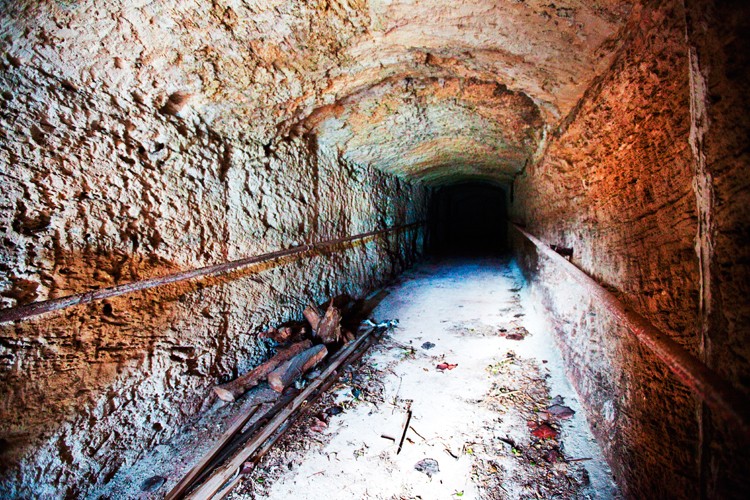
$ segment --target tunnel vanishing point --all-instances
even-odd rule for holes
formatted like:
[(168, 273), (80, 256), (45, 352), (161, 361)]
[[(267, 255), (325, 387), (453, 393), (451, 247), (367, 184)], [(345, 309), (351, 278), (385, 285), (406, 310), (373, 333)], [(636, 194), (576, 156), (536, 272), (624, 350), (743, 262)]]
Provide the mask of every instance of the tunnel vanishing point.
[(343, 293), (363, 297), (429, 253), (474, 249), (511, 252), (551, 319), (568, 374), (590, 417), (591, 427), (625, 498), (750, 498), (750, 203), (749, 132), (750, 4), (741, 1), (419, 0), (211, 0), (187, 1), (0, 0), (0, 496), (4, 498), (74, 498), (95, 496), (118, 473), (179, 432), (189, 419), (218, 403), (210, 388), (256, 366), (266, 353), (257, 335), (269, 326), (300, 317), (305, 304)]

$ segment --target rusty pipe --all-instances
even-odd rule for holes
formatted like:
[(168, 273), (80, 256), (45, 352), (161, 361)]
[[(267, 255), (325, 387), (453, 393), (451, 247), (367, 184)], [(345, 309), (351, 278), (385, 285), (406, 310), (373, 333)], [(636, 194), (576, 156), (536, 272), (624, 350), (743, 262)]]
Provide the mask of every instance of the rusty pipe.
[(195, 269), (99, 289), (58, 298), (35, 302), (21, 306), (0, 310), (0, 324), (8, 322), (22, 320), (58, 310), (139, 291), (146, 290), (169, 284), (201, 278), (213, 277), (261, 263), (294, 255), (299, 255), (315, 251), (320, 251), (331, 247), (377, 236), (389, 232), (406, 230), (423, 225), (423, 221), (372, 231), (351, 236), (298, 246), (287, 249)]
[(539, 252), (563, 268), (575, 281), (600, 302), (603, 307), (615, 317), (645, 346), (667, 365), (682, 383), (690, 389), (708, 406), (718, 414), (737, 425), (746, 438), (750, 441), (750, 422), (747, 405), (730, 384), (709, 367), (657, 328), (644, 317), (624, 304), (621, 300), (572, 263), (554, 251), (546, 244), (526, 231), (514, 222), (512, 225), (518, 232), (535, 245)]

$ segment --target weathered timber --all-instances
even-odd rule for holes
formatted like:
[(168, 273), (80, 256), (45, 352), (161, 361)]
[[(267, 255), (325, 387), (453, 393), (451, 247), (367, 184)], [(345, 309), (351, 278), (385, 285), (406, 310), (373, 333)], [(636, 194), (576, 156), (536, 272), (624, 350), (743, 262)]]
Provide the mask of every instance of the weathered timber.
[(312, 305), (310, 305), (303, 311), (303, 315), (308, 322), (310, 323), (313, 333), (317, 334), (318, 327), (321, 320), (321, 316), (318, 308)]
[(312, 345), (311, 341), (305, 340), (278, 351), (276, 355), (269, 360), (247, 373), (228, 383), (214, 387), (215, 392), (219, 398), (225, 401), (230, 402), (234, 401), (265, 378), (281, 364), (291, 359), (311, 347)]
[(317, 345), (302, 352), (296, 355), (291, 359), (278, 366), (275, 370), (268, 374), (268, 382), (270, 387), (274, 390), (280, 393), (296, 379), (317, 364), (327, 355), (328, 351), (324, 345)]
[(333, 301), (331, 301), (325, 314), (320, 322), (316, 333), (323, 343), (327, 344), (337, 342), (341, 339), (341, 322), (342, 316), (340, 310), (333, 305)]
[(257, 433), (282, 410), (297, 396), (299, 391), (288, 391), (280, 396), (275, 402), (273, 406), (234, 439), (233, 439), (222, 449), (197, 478), (193, 481), (193, 485), (198, 485), (214, 474), (215, 469), (236, 453), (239, 450), (244, 447), (248, 440)]
[(180, 498), (201, 473), (219, 453), (258, 411), (261, 405), (255, 405), (245, 413), (237, 417), (235, 421), (211, 449), (172, 489), (165, 497), (165, 500), (174, 500)]
[(372, 334), (377, 329), (368, 329), (359, 338), (342, 348), (337, 354), (333, 360), (325, 369), (319, 378), (313, 381), (269, 421), (267, 425), (254, 437), (229, 461), (215, 470), (207, 480), (190, 494), (188, 498), (193, 499), (211, 499), (233, 475), (238, 468), (260, 448), (289, 418), (294, 416), (297, 410), (330, 387), (336, 378), (338, 368), (344, 364), (352, 363), (361, 356), (374, 341)]
[(281, 326), (277, 328), (271, 328), (258, 336), (261, 338), (269, 338), (280, 344), (284, 344), (290, 342), (298, 342), (304, 339), (307, 335), (308, 331), (306, 326), (299, 324), (301, 325), (291, 325)]

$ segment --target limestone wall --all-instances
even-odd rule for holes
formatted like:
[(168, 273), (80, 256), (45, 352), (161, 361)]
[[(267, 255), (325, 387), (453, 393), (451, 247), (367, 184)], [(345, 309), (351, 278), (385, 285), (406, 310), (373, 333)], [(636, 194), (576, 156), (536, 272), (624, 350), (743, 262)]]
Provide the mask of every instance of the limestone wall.
[[(183, 12), (138, 5), (108, 10), (74, 2), (14, 3), (18, 16), (3, 16), (0, 134), (0, 240), (0, 307), (5, 308), (273, 251), (423, 220), (427, 189), (367, 167), (343, 161), (337, 151), (320, 147), (314, 135), (276, 134), (272, 104), (289, 89), (288, 82), (260, 84), (266, 102), (257, 97), (252, 113), (269, 119), (236, 127), (249, 117), (234, 115), (204, 89), (202, 97), (195, 95), (201, 72), (220, 71), (192, 52), (186, 37), (228, 46), (230, 35), (213, 19), (206, 30), (176, 29), (175, 21), (201, 23), (217, 13)], [(422, 251), (420, 229), (377, 237), (333, 253), (265, 264), (221, 278), (172, 285), (77, 307), (0, 328), (0, 423), (2, 470), (0, 496), (81, 496), (107, 483), (117, 471), (174, 434), (189, 417), (215, 404), (210, 386), (248, 370), (267, 353), (256, 334), (270, 325), (300, 317), (305, 304), (342, 292), (361, 296), (410, 264)]]
[[(748, 392), (748, 328), (735, 320), (747, 313), (746, 290), (737, 281), (749, 282), (747, 265), (739, 263), (747, 248), (739, 243), (739, 234), (747, 234), (744, 195), (748, 181), (747, 157), (736, 148), (747, 130), (744, 118), (729, 124), (719, 109), (741, 109), (740, 62), (719, 46), (729, 40), (742, 47), (741, 22), (727, 12), (716, 14), (707, 2), (685, 8), (681, 2), (667, 2), (639, 10), (628, 28), (630, 34), (611, 69), (589, 89), (584, 99), (552, 138), (542, 158), (515, 180), (512, 216), (545, 242), (573, 249), (572, 262), (619, 296), (622, 300), (726, 378), (740, 394)], [(715, 498), (741, 496), (749, 483), (737, 465), (746, 454), (725, 424), (698, 401), (668, 369), (562, 273), (519, 239), (515, 242), (537, 294), (555, 317), (557, 333), (572, 377), (594, 416), (595, 432), (604, 445), (624, 493), (633, 498), (693, 498), (702, 494)], [(712, 61), (701, 66), (717, 81), (713, 95), (697, 88), (695, 49), (705, 43), (687, 30), (692, 15), (701, 18), (700, 27), (714, 45), (702, 52), (720, 60), (723, 53), (734, 65), (734, 74)], [(704, 144), (711, 144), (713, 158), (706, 157)], [(723, 304), (716, 300), (717, 290), (723, 291)], [(709, 109), (713, 114), (703, 123), (699, 122)], [(715, 427), (725, 428), (721, 439)]]

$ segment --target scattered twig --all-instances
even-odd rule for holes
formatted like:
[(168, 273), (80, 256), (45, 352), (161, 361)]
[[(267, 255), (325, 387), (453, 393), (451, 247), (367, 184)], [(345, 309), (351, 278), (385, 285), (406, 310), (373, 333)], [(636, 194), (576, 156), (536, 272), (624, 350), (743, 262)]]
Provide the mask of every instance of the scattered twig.
[(188, 489), (193, 482), (226, 445), (244, 426), (259, 410), (260, 405), (255, 405), (246, 413), (237, 418), (233, 425), (222, 435), (214, 446), (177, 484), (166, 496), (164, 500), (170, 500), (178, 498)]
[(417, 431), (416, 430), (413, 426), (410, 426), (410, 429), (418, 436), (422, 439), (422, 440), (427, 441), (426, 438)]
[(457, 460), (460, 458), (452, 452), (448, 446), (444, 444), (444, 450), (453, 458)]
[(411, 403), (408, 404), (407, 411), (405, 421), (401, 438), (398, 447), (397, 452), (397, 456), (401, 452), (406, 435), (409, 428), (410, 421), (412, 416)]

